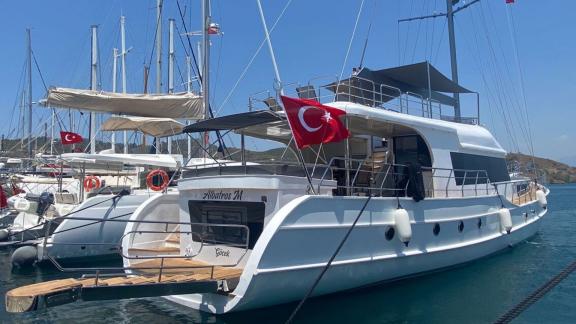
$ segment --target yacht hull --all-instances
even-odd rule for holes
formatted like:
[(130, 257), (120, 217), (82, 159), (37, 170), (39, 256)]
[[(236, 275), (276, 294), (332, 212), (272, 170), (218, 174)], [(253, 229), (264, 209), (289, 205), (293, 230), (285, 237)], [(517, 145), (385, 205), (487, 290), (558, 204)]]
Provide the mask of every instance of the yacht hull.
[[(505, 205), (512, 213), (513, 228), (509, 234), (501, 228), (498, 212), (501, 206), (498, 196), (469, 198), (428, 199), (418, 203), (404, 197), (399, 200), (401, 206), (407, 210), (410, 216), (413, 238), (406, 247), (396, 236), (386, 239), (386, 233), (393, 225), (393, 212), (397, 207), (398, 201), (394, 198), (373, 197), (342, 249), (316, 288), (313, 296), (328, 294), (400, 279), (469, 262), (500, 251), (525, 240), (537, 232), (540, 220), (547, 213), (536, 201), (520, 206), (513, 205), (504, 200)], [(213, 313), (221, 313), (265, 307), (300, 300), (311, 286), (342, 239), (367, 198), (363, 197), (335, 197), (303, 196), (287, 204), (276, 213), (264, 230), (246, 264), (238, 285), (231, 296), (211, 294), (196, 294), (165, 297), (170, 300), (189, 307)], [(436, 236), (432, 230), (437, 223), (441, 231)], [(333, 206), (328, 211), (326, 206)]]

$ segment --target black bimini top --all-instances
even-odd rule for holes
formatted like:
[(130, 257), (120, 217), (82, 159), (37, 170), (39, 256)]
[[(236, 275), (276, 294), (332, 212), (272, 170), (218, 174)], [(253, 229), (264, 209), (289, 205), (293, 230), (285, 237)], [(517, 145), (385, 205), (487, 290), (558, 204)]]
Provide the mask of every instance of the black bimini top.
[(183, 129), (182, 133), (194, 133), (210, 131), (229, 130), (235, 130), (257, 125), (283, 120), (279, 115), (269, 110), (258, 110), (260, 111), (255, 111), (230, 115), (219, 117), (197, 122), (187, 126)]
[[(474, 93), (452, 81), (428, 62), (421, 62), (413, 64), (378, 70), (372, 70), (367, 68), (363, 68), (354, 76), (348, 79), (326, 85), (325, 87), (334, 92), (340, 97), (345, 100), (346, 95), (358, 98), (365, 97), (377, 102), (386, 102), (397, 97), (402, 93), (413, 93), (418, 94), (426, 98), (429, 96), (428, 91), (430, 90), (432, 99), (436, 100), (444, 104), (452, 105), (455, 103), (453, 98), (446, 95), (443, 93)], [(382, 94), (380, 96), (373, 93)]]

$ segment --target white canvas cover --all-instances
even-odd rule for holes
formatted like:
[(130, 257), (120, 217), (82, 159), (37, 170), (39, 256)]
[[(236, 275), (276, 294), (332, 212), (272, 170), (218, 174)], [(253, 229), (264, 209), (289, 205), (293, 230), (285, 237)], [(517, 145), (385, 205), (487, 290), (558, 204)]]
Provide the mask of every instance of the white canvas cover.
[(101, 125), (101, 131), (117, 131), (130, 130), (139, 131), (145, 134), (157, 137), (171, 136), (181, 133), (184, 126), (183, 124), (173, 119), (169, 118), (134, 117), (130, 116), (112, 116)]
[(127, 94), (88, 90), (56, 87), (49, 90), (47, 98), (44, 103), (48, 106), (68, 108), (91, 111), (147, 117), (183, 118), (188, 119), (204, 119), (204, 109), (201, 97), (192, 93), (160, 94)]

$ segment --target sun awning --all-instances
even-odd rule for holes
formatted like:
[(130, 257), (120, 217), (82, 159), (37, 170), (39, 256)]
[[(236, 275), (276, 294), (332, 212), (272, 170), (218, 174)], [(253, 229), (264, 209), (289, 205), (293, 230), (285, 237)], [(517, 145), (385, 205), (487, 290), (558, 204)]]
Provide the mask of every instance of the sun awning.
[(60, 157), (67, 164), (74, 167), (84, 167), (104, 169), (115, 167), (121, 169), (123, 165), (142, 166), (159, 167), (163, 167), (175, 169), (182, 164), (183, 159), (181, 155), (155, 154), (120, 154), (116, 153), (102, 154), (74, 153), (63, 153)]
[(255, 111), (230, 115), (219, 117), (197, 122), (193, 124), (186, 126), (183, 130), (184, 133), (193, 133), (209, 131), (226, 130), (234, 130), (248, 127), (282, 120), (282, 118), (277, 114), (268, 110), (258, 110), (260, 111)]
[(64, 88), (50, 88), (47, 98), (43, 102), (44, 105), (49, 106), (118, 114), (147, 117), (160, 117), (194, 119), (204, 119), (204, 109), (201, 97), (192, 93), (160, 94), (127, 94), (78, 89)]
[(386, 102), (406, 93), (413, 93), (428, 99), (430, 94), (432, 99), (448, 105), (455, 105), (454, 99), (443, 93), (471, 93), (473, 92), (455, 83), (445, 76), (433, 66), (427, 62), (421, 62), (419, 63), (378, 70), (372, 70), (367, 68), (363, 68), (353, 77), (326, 85), (326, 88), (336, 93), (338, 100), (347, 100), (361, 103), (365, 101), (371, 104)]
[(181, 133), (184, 126), (183, 124), (173, 119), (169, 118), (134, 117), (132, 116), (112, 116), (101, 125), (101, 131), (117, 131), (130, 130), (139, 131), (145, 134), (157, 137), (171, 136)]

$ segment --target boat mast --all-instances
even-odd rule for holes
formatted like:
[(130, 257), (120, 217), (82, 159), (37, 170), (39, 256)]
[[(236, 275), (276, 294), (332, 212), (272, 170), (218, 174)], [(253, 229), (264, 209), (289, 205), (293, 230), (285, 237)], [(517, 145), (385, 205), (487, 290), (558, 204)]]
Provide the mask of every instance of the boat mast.
[[(157, 0), (157, 19), (156, 42), (156, 59), (157, 57), (156, 66), (156, 93), (159, 94), (161, 93), (161, 79), (162, 71), (161, 73), (162, 43), (162, 12), (163, 0)], [(155, 142), (156, 144), (156, 152), (157, 154), (161, 152), (160, 147), (160, 138), (156, 138)]]
[(54, 135), (55, 117), (55, 109), (52, 109), (51, 118), (51, 128), (50, 147), (50, 155), (53, 155), (54, 141)]
[[(121, 16), (121, 52), (122, 50), (121, 56), (122, 72), (121, 70), (122, 76), (122, 93), (124, 94), (127, 92), (126, 87), (126, 53), (127, 55), (125, 40), (125, 16)], [(127, 132), (125, 129), (123, 132), (123, 153), (126, 154), (128, 153), (128, 139)]]
[[(187, 78), (187, 86), (186, 88), (188, 93), (192, 92), (191, 91), (191, 58), (188, 54), (188, 56), (186, 56)], [(190, 136), (187, 136), (187, 160), (190, 160), (191, 158), (192, 144), (192, 140)], [(190, 124), (190, 120), (186, 120), (186, 125)]]
[[(457, 4), (460, 0), (446, 0), (447, 12), (445, 13), (436, 13), (422, 16), (399, 19), (397, 23), (407, 22), (444, 16), (446, 15), (449, 35), (449, 44), (451, 64), (451, 71), (452, 81), (458, 85), (457, 58), (454, 25), (454, 15), (460, 11), (467, 8), (481, 0), (473, 0), (453, 10), (453, 6)], [(454, 102), (454, 117), (457, 122), (461, 121), (461, 114), (459, 96), (458, 92), (453, 94)]]
[[(92, 32), (92, 44), (91, 67), (91, 90), (96, 91), (97, 89), (97, 75), (98, 59), (98, 55), (97, 30), (98, 26), (92, 24), (91, 28)], [(90, 141), (90, 153), (95, 155), (96, 151), (95, 139), (96, 127), (96, 114), (93, 112), (91, 112), (89, 125), (90, 129), (89, 133)]]
[[(204, 116), (205, 119), (209, 119), (209, 76), (209, 69), (210, 47), (209, 31), (210, 27), (211, 20), (210, 5), (210, 0), (203, 0), (202, 4), (203, 38), (203, 52), (202, 57), (203, 61), (202, 66), (202, 71), (201, 75), (202, 79), (202, 92), (204, 107), (205, 111)], [(203, 140), (204, 149), (205, 155), (209, 148), (209, 139), (208, 132), (205, 132)]]
[[(450, 0), (446, 0), (447, 10), (446, 14), (449, 36), (450, 57), (451, 63), (451, 69), (452, 81), (458, 85), (457, 57), (456, 50), (454, 24), (453, 16), (454, 17), (453, 7), (454, 3), (456, 3), (459, 1)], [(459, 97), (459, 93), (454, 93), (453, 96), (455, 101), (454, 106), (455, 121), (461, 121), (461, 115)]]
[(28, 114), (27, 145), (28, 157), (29, 161), (28, 162), (28, 166), (31, 166), (32, 162), (32, 155), (33, 157), (32, 150), (32, 116), (32, 59), (31, 36), (31, 32), (28, 27), (27, 32), (28, 63)]
[[(113, 48), (113, 70), (112, 75), (113, 73), (112, 84), (112, 91), (114, 94), (117, 90), (117, 64), (118, 50), (117, 48)], [(114, 152), (115, 151), (115, 147), (116, 141), (115, 132), (112, 132), (111, 137), (111, 148)]]
[[(174, 89), (174, 32), (174, 25), (175, 19), (169, 19), (169, 39), (168, 72), (168, 93), (173, 95)], [(167, 140), (168, 150), (168, 154), (172, 154), (172, 138), (170, 135)]]

